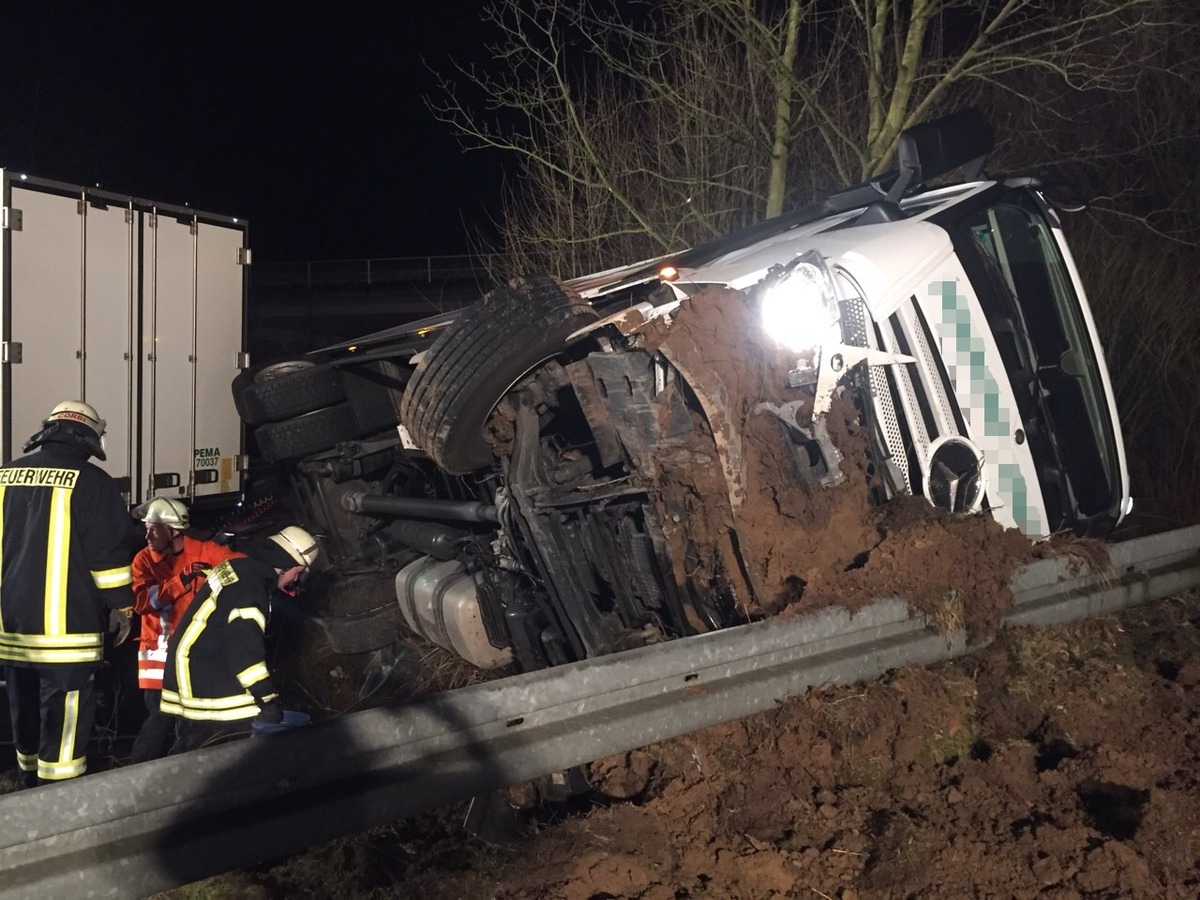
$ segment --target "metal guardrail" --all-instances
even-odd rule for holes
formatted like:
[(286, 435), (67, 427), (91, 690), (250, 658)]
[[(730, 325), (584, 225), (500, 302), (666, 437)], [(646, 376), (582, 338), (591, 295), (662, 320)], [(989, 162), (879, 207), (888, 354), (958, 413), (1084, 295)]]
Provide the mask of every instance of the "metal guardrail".
[[(898, 598), (880, 600), (853, 615), (836, 609), (787, 620), (776, 619), (465, 688), (410, 705), (370, 710), (318, 725), (124, 768), (47, 788), (0, 797), (0, 897), (139, 896), (302, 850), (314, 844), (607, 756), (758, 712), (814, 686), (867, 680), (899, 666), (932, 664), (966, 652), (964, 634), (936, 634)], [(1025, 568), (1014, 577), (1015, 608), (1005, 621), (1014, 625), (1057, 623), (1107, 613), (1200, 586), (1200, 530), (1199, 526), (1111, 546), (1112, 571), (1094, 573), (1076, 561), (1046, 560)]]

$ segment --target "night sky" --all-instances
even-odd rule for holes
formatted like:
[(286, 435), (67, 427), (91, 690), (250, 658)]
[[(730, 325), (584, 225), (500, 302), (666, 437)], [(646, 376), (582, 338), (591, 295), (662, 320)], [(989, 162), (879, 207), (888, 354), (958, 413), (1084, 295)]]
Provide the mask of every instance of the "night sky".
[(449, 72), (449, 60), (479, 57), (487, 34), (478, 17), (483, 0), (439, 0), (429, 3), (379, 1), (375, 3), (227, 2), (132, 4), (9, 3), (4, 6), (0, 60), (0, 165), (11, 170), (249, 219), (256, 262), (464, 253), (498, 204), (503, 160), (494, 152), (462, 153), (457, 137), (430, 115), (422, 98), (435, 88), (431, 69)]

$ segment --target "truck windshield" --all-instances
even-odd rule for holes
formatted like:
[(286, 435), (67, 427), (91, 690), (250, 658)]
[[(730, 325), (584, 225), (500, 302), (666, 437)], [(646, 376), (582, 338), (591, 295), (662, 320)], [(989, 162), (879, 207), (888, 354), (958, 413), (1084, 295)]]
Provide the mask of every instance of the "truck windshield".
[(1068, 526), (1084, 532), (1110, 524), (1120, 500), (1119, 468), (1114, 429), (1100, 372), (1097, 347), (1092, 343), (1079, 296), (1044, 212), (1035, 197), (1026, 190), (1008, 189), (966, 212), (952, 233), (998, 342), (1017, 398), (1054, 531)]

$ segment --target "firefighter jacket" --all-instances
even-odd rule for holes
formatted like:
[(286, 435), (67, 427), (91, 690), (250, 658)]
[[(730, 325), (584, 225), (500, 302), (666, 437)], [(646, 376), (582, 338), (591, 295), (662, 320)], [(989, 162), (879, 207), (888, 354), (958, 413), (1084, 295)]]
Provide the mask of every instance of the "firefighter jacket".
[(132, 606), (130, 555), (125, 540), (131, 533), (132, 519), (113, 478), (73, 448), (56, 442), (45, 443), (35, 452), (0, 467), (0, 663), (21, 666), (72, 664), (96, 665), (102, 661), (108, 609)]
[(138, 659), (139, 688), (161, 690), (169, 636), (173, 632), (196, 593), (205, 584), (204, 577), (183, 578), (196, 562), (202, 563), (207, 570), (228, 559), (243, 556), (224, 545), (179, 534), (183, 548), (177, 553), (173, 552), (174, 542), (164, 552), (156, 552), (146, 546), (134, 556), (132, 564), (133, 588), (135, 597), (134, 610), (141, 618)]
[(225, 561), (213, 569), (168, 640), (168, 653), (160, 703), (160, 711), (193, 720), (232, 721), (256, 717), (260, 704), (278, 698), (265, 661), (264, 634), (277, 578), (276, 569), (257, 560), (245, 557)]

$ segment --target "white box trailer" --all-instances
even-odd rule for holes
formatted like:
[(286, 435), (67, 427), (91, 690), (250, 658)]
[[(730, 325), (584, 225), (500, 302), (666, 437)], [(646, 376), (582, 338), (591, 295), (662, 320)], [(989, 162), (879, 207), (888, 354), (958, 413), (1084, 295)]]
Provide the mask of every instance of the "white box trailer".
[(117, 479), (131, 506), (153, 496), (180, 497), (206, 507), (239, 498), (245, 465), (243, 429), (230, 397), (230, 384), (245, 361), (248, 224), (240, 219), (0, 170), (3, 204), (0, 286), (3, 316), (0, 337), (0, 446), (4, 462), (22, 454), (23, 444), (59, 400), (84, 399), (107, 419), (107, 462), (98, 463)]

